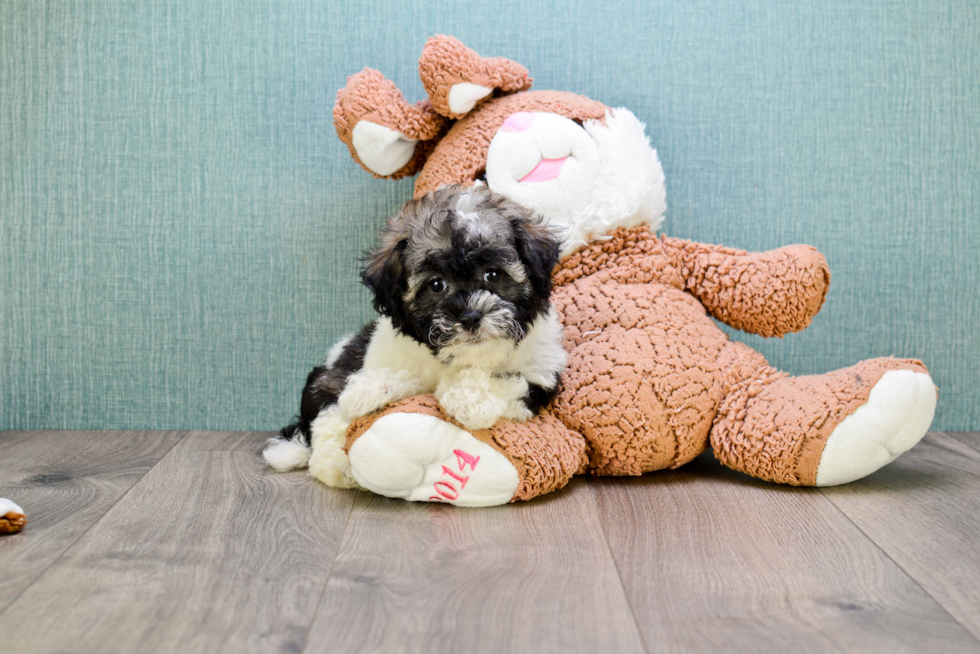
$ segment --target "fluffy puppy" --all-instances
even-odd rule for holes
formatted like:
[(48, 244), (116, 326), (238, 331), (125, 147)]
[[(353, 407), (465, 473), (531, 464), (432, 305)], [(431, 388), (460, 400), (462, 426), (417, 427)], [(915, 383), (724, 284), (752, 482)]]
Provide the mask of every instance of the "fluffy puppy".
[(560, 247), (557, 237), (528, 210), (481, 185), (470, 188), (448, 186), (408, 203), (383, 229), (378, 247), (369, 254), (361, 279), (371, 289), (380, 318), (332, 347), (324, 364), (313, 369), (304, 388), (298, 420), (281, 431), (264, 453), (268, 463), (281, 471), (307, 465), (312, 437), (340, 439), (340, 433), (351, 421), (405, 397), (433, 392), (444, 410), (468, 429), (488, 428), (501, 418), (521, 421), (530, 418), (553, 398), (566, 362), (560, 323), (550, 304), (551, 273), (558, 260)]

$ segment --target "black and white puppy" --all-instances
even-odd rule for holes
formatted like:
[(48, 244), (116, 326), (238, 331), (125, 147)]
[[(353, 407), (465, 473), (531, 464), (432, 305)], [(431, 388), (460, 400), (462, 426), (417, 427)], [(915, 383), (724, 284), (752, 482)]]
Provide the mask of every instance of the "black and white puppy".
[(324, 364), (313, 369), (304, 388), (298, 421), (284, 428), (264, 453), (268, 464), (282, 471), (308, 464), (310, 444), (324, 437), (338, 439), (341, 434), (333, 434), (357, 418), (411, 395), (433, 392), (445, 412), (470, 429), (490, 428), (499, 418), (526, 420), (552, 400), (566, 362), (560, 323), (549, 302), (552, 270), (559, 258), (559, 242), (555, 235), (526, 209), (483, 186), (447, 186), (409, 203), (384, 227), (378, 247), (368, 255), (361, 279), (371, 289), (380, 318), (332, 347)]

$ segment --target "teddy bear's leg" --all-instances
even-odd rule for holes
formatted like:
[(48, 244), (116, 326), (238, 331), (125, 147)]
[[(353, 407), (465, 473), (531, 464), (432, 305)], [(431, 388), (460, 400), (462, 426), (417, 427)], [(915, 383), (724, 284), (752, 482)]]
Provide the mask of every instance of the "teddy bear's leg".
[(418, 396), (393, 404), (381, 412), (353, 421), (347, 432), (347, 445), (352, 475), (361, 486), (378, 494), (414, 501), (444, 502), (460, 506), (489, 506), (529, 499), (564, 486), (573, 475), (584, 471), (587, 461), (584, 439), (546, 413), (522, 423), (500, 421), (491, 429), (468, 431), (442, 413), (435, 399), (430, 396)]
[(387, 79), (378, 71), (367, 69), (348, 78), (345, 88), (339, 91), (333, 110), (334, 126), (341, 141), (347, 145), (354, 160), (376, 176), (397, 179), (418, 173), (435, 146), (438, 139), (448, 129), (449, 121), (436, 112), (428, 100), (410, 106), (395, 84)]
[(723, 353), (721, 371), (725, 395), (709, 438), (717, 458), (727, 466), (765, 480), (795, 485), (830, 486), (857, 480), (879, 469), (915, 445), (925, 434), (932, 420), (937, 397), (933, 382), (922, 362), (908, 359), (882, 358), (863, 361), (851, 367), (819, 375), (794, 378), (771, 367), (760, 354), (741, 343), (731, 343)]
[(428, 39), (419, 61), (419, 74), (434, 109), (442, 115), (454, 119), (461, 118), (487, 97), (491, 97), (495, 88), (507, 93), (530, 89), (532, 81), (526, 68), (517, 63), (501, 57), (483, 58), (454, 37), (438, 35)]

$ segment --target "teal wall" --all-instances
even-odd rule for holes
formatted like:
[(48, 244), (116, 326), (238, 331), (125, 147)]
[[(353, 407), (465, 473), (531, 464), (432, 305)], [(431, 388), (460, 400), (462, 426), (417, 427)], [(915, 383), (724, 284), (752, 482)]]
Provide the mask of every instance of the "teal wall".
[(346, 76), (366, 66), (381, 69), (414, 100), (423, 97), (415, 65), (427, 35), (452, 33), (483, 54), (508, 56), (529, 66), (538, 88), (573, 90), (633, 110), (645, 123), (667, 169), (669, 207), (666, 232), (753, 250), (806, 241), (825, 253), (834, 276), (827, 304), (808, 331), (772, 341), (746, 337), (776, 365), (797, 374), (820, 372), (879, 355), (917, 356), (926, 362), (942, 390), (935, 429), (980, 429), (980, 5), (974, 0), (831, 0), (809, 3), (776, 0), (628, 1), (551, 3), (538, 0), (371, 2), (222, 0), (211, 2), (0, 2), (0, 428), (135, 428), (272, 429), (284, 423), (296, 407), (304, 375), (334, 339), (371, 318), (367, 294), (357, 283), (358, 257), (386, 218), (410, 195), (411, 182), (374, 181), (351, 161), (331, 127), (331, 102)]

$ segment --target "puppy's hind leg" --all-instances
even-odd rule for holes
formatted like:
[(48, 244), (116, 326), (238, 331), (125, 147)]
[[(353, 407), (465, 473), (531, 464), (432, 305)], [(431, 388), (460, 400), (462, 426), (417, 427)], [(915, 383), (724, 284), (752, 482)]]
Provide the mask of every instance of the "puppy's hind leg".
[(312, 476), (329, 486), (343, 488), (360, 488), (352, 475), (350, 463), (345, 448), (347, 427), (353, 419), (372, 413), (390, 403), (415, 394), (422, 386), (420, 380), (412, 377), (408, 371), (396, 371), (382, 369), (360, 372), (350, 376), (336, 404), (326, 407), (310, 425), (312, 454), (308, 461), (309, 471)]
[[(282, 435), (269, 439), (267, 445), (262, 454), (263, 458), (268, 465), (279, 472), (285, 472), (307, 466), (311, 455), (311, 448), (305, 441), (307, 437), (299, 429), (295, 429), (293, 437), (285, 439)], [(291, 425), (288, 429), (297, 425)]]
[(307, 466), (311, 455), (313, 424), (326, 409), (337, 403), (350, 375), (362, 367), (365, 354), (376, 323), (370, 323), (358, 334), (345, 337), (331, 348), (323, 365), (315, 367), (308, 375), (302, 396), (299, 416), (295, 422), (282, 429), (277, 437), (270, 440), (262, 456), (269, 466), (279, 471), (286, 471)]
[(325, 366), (317, 366), (309, 374), (303, 392), (300, 411), (297, 421), (283, 428), (277, 436), (269, 440), (263, 454), (263, 458), (269, 466), (280, 472), (307, 467), (311, 452), (311, 424), (323, 408), (336, 402), (336, 395), (328, 390), (324, 382), (328, 379), (329, 369)]

